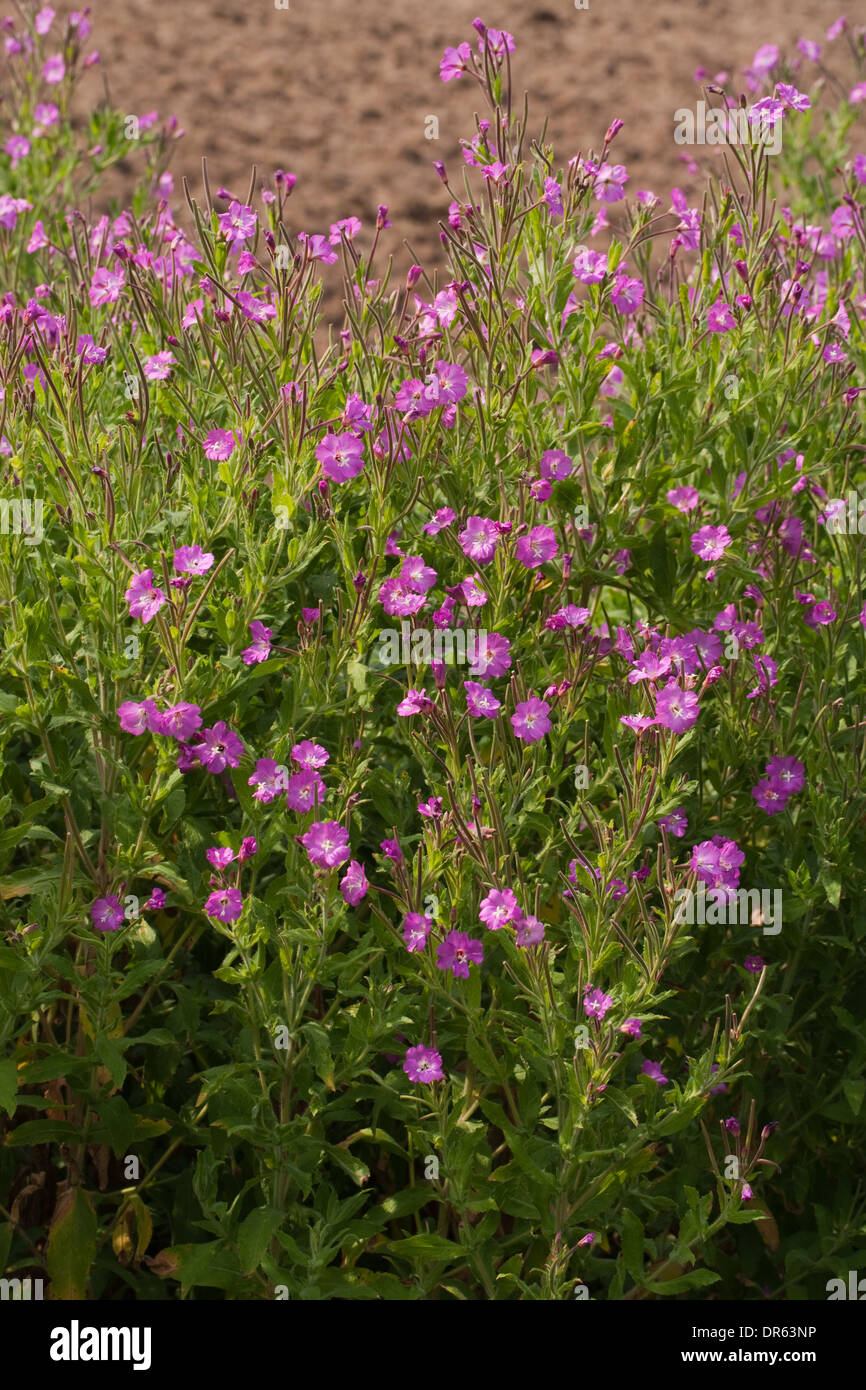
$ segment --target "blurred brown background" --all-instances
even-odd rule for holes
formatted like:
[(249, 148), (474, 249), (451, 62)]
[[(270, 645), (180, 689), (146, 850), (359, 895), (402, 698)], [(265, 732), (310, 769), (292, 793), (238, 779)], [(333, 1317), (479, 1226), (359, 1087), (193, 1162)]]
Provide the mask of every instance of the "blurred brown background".
[[(629, 192), (650, 187), (667, 201), (671, 186), (695, 186), (673, 140), (673, 112), (698, 100), (695, 67), (730, 71), (736, 92), (758, 45), (773, 42), (791, 54), (800, 35), (818, 41), (830, 66), (851, 79), (852, 66), (844, 37), (827, 45), (825, 34), (845, 0), (589, 0), (589, 10), (575, 9), (574, 0), (391, 0), (290, 0), (290, 9), (276, 10), (272, 0), (94, 0), (91, 41), (103, 60), (85, 81), (95, 97), (104, 77), (114, 104), (127, 115), (158, 108), (161, 118), (175, 113), (186, 132), (172, 163), (179, 198), (181, 172), (200, 188), (200, 156), (207, 154), (212, 190), (222, 184), (245, 198), (252, 161), (263, 179), (279, 166), (299, 176), (292, 200), (295, 231), (326, 232), (331, 221), (353, 214), (371, 231), (377, 203), (389, 203), (394, 224), (385, 246), (398, 250), (404, 236), (425, 259), (438, 251), (437, 219), (446, 213), (448, 198), (432, 170), (432, 159), (444, 159), (462, 188), (459, 136), (471, 137), (479, 94), (469, 78), (443, 85), (437, 71), (443, 48), (474, 37), (472, 18), (514, 33), (518, 47), (512, 58), (516, 89), (529, 91), (537, 130), (548, 115), (558, 162), (600, 143), (612, 116), (626, 121), (612, 155), (630, 168)], [(439, 117), (439, 141), (423, 136), (428, 114)], [(815, 67), (803, 60), (809, 80)]]

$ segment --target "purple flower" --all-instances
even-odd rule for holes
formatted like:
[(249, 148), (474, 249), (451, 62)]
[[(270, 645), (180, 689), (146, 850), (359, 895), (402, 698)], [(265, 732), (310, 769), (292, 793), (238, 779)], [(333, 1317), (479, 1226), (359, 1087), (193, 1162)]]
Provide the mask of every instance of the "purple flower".
[(299, 838), (313, 864), (333, 869), (350, 859), (349, 832), (336, 821), (331, 820), (312, 824), (307, 832)]
[(409, 689), (402, 701), (398, 704), (396, 712), (401, 717), (409, 717), (424, 713), (433, 707), (432, 701), (427, 697), (425, 689), (419, 690)]
[(255, 855), (258, 851), (258, 845), (254, 836), (243, 837), (243, 839), (236, 858), (239, 863), (244, 862)]
[(203, 741), (196, 746), (195, 751), (202, 766), (212, 773), (217, 774), (223, 772), (228, 767), (236, 768), (244, 749), (243, 743), (236, 733), (228, 729), (224, 721), (218, 721), (212, 728), (203, 730)]
[(473, 681), (467, 681), (463, 683), (466, 691), (467, 709), (470, 715), (475, 718), (485, 717), (494, 719), (501, 706), (501, 701), (494, 696), (487, 688)]
[(491, 890), (482, 901), (479, 910), (479, 918), (491, 930), (500, 930), (506, 923), (518, 920), (521, 914), (515, 895), (511, 890)]
[(258, 620), (253, 620), (249, 625), (251, 635), (253, 639), (251, 645), (242, 651), (241, 656), (245, 664), (250, 665), (265, 661), (269, 654), (273, 631), (265, 626)]
[(138, 736), (149, 730), (153, 732), (162, 732), (162, 717), (154, 701), (149, 698), (140, 703), (128, 701), (122, 703), (118, 708), (117, 712), (122, 729), (126, 732)]
[(309, 740), (304, 740), (293, 746), (291, 753), (292, 759), (297, 762), (303, 767), (317, 769), (325, 766), (331, 757), (324, 747)]
[(339, 889), (347, 905), (356, 907), (366, 895), (368, 888), (368, 884), (363, 866), (359, 861), (351, 860), (347, 867), (344, 877), (340, 880)]
[(751, 973), (760, 974), (764, 968), (764, 960), (759, 956), (748, 956), (744, 962), (744, 968)]
[(112, 894), (94, 901), (90, 909), (90, 914), (95, 928), (103, 932), (117, 930), (124, 922), (124, 909), (118, 898)]
[(707, 319), (708, 330), (713, 333), (725, 333), (736, 327), (736, 320), (730, 307), (723, 298), (719, 297), (708, 310)]
[(677, 838), (683, 838), (687, 830), (688, 822), (686, 814), (682, 809), (678, 809), (666, 816), (660, 817), (657, 823), (660, 828)]
[(691, 550), (702, 559), (708, 561), (715, 561), (722, 557), (726, 548), (731, 544), (732, 538), (725, 526), (715, 527), (707, 524), (691, 536)]
[(235, 852), (229, 847), (225, 847), (219, 846), (206, 849), (206, 858), (213, 867), (221, 871), (234, 861), (235, 857)]
[(251, 207), (241, 204), (236, 200), (232, 200), (227, 212), (219, 214), (219, 226), (229, 244), (243, 241), (254, 235), (256, 230), (257, 215)]
[(258, 759), (253, 775), (248, 780), (248, 785), (254, 786), (253, 799), (258, 800), (265, 804), (271, 803), (277, 796), (286, 792), (288, 787), (287, 774), (273, 759)]
[(148, 623), (156, 614), (166, 601), (165, 591), (153, 585), (153, 569), (147, 569), (135, 575), (124, 596), (128, 602), (131, 617), (139, 617), (144, 624)]
[(393, 862), (398, 863), (404, 862), (404, 858), (398, 839), (384, 839), (380, 844), (380, 848), (385, 856)]
[(769, 779), (761, 779), (751, 790), (751, 794), (760, 808), (772, 816), (784, 810), (788, 799), (787, 793), (777, 785), (773, 784)]
[(545, 926), (538, 918), (531, 916), (522, 917), (516, 925), (516, 946), (523, 948), (539, 945), (545, 937)]
[(584, 996), (583, 1005), (587, 1016), (602, 1021), (605, 1015), (613, 1005), (613, 999), (598, 989), (593, 989)]
[(426, 944), (426, 942), (433, 925), (432, 919), (428, 916), (414, 912), (410, 912), (404, 917), (403, 928), (403, 938), (410, 953), (422, 950)]
[(730, 1117), (723, 1122), (728, 1133), (738, 1136), (742, 1130), (739, 1122), (735, 1117)]
[(437, 948), (437, 967), (441, 970), (452, 970), (455, 977), (468, 978), (470, 963), (482, 964), (483, 959), (483, 947), (480, 940), (469, 938), (468, 934), (452, 930)]
[(107, 354), (107, 349), (96, 346), (91, 334), (82, 334), (77, 338), (76, 350), (82, 356), (85, 363), (92, 364), (99, 364), (105, 361)]
[(779, 790), (787, 797), (799, 792), (805, 784), (805, 767), (796, 757), (775, 757), (766, 764), (766, 772), (772, 785)]
[(230, 458), (235, 449), (237, 441), (233, 432), (216, 428), (209, 431), (205, 438), (204, 453), (208, 459), (216, 461), (224, 461)]
[(455, 519), (455, 512), (449, 507), (438, 509), (433, 518), (421, 528), (426, 534), (435, 535), (440, 531), (450, 525)]
[(554, 481), (568, 477), (571, 473), (573, 468), (573, 461), (564, 451), (557, 449), (547, 450), (542, 454), (539, 467), (540, 475), (542, 479)]
[(658, 1084), (662, 1085), (667, 1083), (668, 1079), (663, 1073), (659, 1064), (650, 1060), (645, 1060), (641, 1067), (641, 1073), (647, 1075)]
[(510, 720), (516, 737), (524, 742), (531, 743), (539, 741), (550, 731), (551, 725), (549, 718), (550, 707), (548, 703), (533, 696), (527, 701), (518, 703)]
[(178, 547), (174, 554), (173, 561), (174, 569), (180, 573), (189, 573), (195, 575), (201, 575), (211, 568), (214, 562), (214, 557), (212, 553), (205, 553), (199, 545)]
[(558, 544), (555, 533), (550, 527), (542, 525), (534, 528), (525, 536), (519, 538), (516, 545), (517, 559), (528, 569), (534, 569), (553, 559), (558, 551)]
[(666, 495), (666, 500), (679, 510), (685, 512), (696, 509), (699, 504), (699, 494), (694, 487), (686, 485), (669, 490)]
[(160, 727), (159, 732), (168, 737), (173, 737), (181, 742), (187, 742), (191, 737), (202, 725), (202, 714), (198, 705), (182, 702), (176, 705), (168, 707), (160, 717)]
[[(496, 633), (489, 633), (481, 640), (475, 640), (473, 663), (470, 667), (470, 673), (488, 679), (503, 675), (511, 667), (510, 640)], [(467, 652), (469, 652), (469, 643), (467, 643)]]
[(620, 1031), (632, 1038), (640, 1038), (642, 1035), (642, 1023), (636, 1018), (627, 1018), (620, 1027)]
[(328, 434), (318, 444), (315, 451), (316, 456), (326, 476), (336, 482), (341, 482), (354, 478), (363, 470), (363, 440), (348, 431), (337, 434)]
[(483, 565), (489, 563), (494, 557), (500, 533), (495, 522), (489, 519), (478, 516), (472, 516), (467, 519), (467, 524), (457, 539), (465, 555), (474, 562)]
[(166, 896), (163, 890), (157, 886), (153, 888), (150, 896), (143, 906), (145, 910), (160, 910), (165, 907), (166, 900)]
[(235, 888), (222, 888), (211, 893), (203, 907), (206, 914), (224, 923), (230, 923), (237, 920), (241, 915), (243, 908), (243, 901), (240, 891)]
[(442, 1059), (438, 1051), (420, 1045), (408, 1049), (406, 1054), (403, 1069), (412, 1082), (429, 1083), (443, 1078)]
[(753, 1196), (753, 1191), (751, 1187), (747, 1182), (743, 1182), (742, 1189), (742, 1199), (745, 1201), (751, 1200)]
[(683, 691), (676, 682), (669, 682), (664, 688), (656, 692), (656, 708), (655, 715), (656, 723), (677, 733), (683, 732), (691, 728), (696, 722), (700, 712), (700, 708), (697, 695), (692, 691)]

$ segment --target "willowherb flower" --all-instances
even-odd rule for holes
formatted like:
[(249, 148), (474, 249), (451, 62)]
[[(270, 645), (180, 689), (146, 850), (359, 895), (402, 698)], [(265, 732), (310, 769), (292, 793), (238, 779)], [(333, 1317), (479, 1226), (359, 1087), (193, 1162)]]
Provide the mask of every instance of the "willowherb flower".
[(339, 889), (346, 903), (350, 906), (357, 906), (367, 894), (368, 884), (363, 866), (359, 861), (351, 860), (342, 879), (340, 880)]
[(527, 535), (519, 538), (515, 547), (518, 560), (526, 569), (534, 569), (553, 559), (558, 552), (558, 544), (555, 533), (550, 527), (542, 525), (533, 528)]
[(212, 553), (203, 552), (201, 546), (197, 545), (179, 547), (175, 550), (173, 558), (173, 567), (179, 573), (187, 573), (195, 575), (202, 575), (213, 566), (214, 558)]
[(481, 964), (483, 960), (483, 947), (480, 940), (470, 938), (467, 934), (452, 930), (438, 946), (436, 964), (439, 969), (445, 971), (450, 969), (456, 977), (469, 978), (469, 964)]
[(751, 973), (760, 974), (764, 968), (764, 960), (759, 956), (756, 955), (747, 957), (744, 962), (744, 968)]
[(211, 729), (204, 729), (202, 741), (196, 745), (195, 751), (202, 766), (212, 773), (217, 774), (222, 772), (228, 767), (237, 768), (244, 749), (243, 743), (236, 733), (229, 729), (224, 721), (217, 721)]
[(153, 569), (147, 569), (135, 575), (124, 596), (129, 604), (130, 617), (139, 617), (144, 624), (149, 623), (166, 601), (166, 596), (163, 590), (153, 584)]
[(163, 909), (166, 903), (166, 896), (164, 891), (156, 885), (152, 890), (148, 900), (143, 904), (144, 910), (151, 910), (155, 911)]
[(407, 1050), (403, 1068), (412, 1082), (429, 1083), (443, 1078), (442, 1056), (434, 1049), (419, 1045)]
[(201, 710), (197, 705), (185, 702), (181, 702), (168, 708), (160, 715), (160, 727), (158, 731), (166, 736), (174, 738), (180, 742), (188, 742), (192, 735), (203, 725)]
[(620, 1026), (620, 1031), (632, 1038), (640, 1038), (642, 1035), (642, 1023), (636, 1018), (627, 1018)]
[(600, 1021), (604, 1019), (605, 1015), (613, 1005), (613, 999), (597, 988), (586, 993), (583, 1000), (584, 1010), (588, 1017), (596, 1019)]
[(521, 948), (527, 948), (541, 944), (545, 935), (545, 925), (535, 916), (529, 915), (520, 917), (516, 922), (516, 945)]
[(501, 707), (501, 701), (496, 697), (485, 687), (473, 681), (464, 681), (464, 687), (466, 692), (467, 710), (472, 717), (479, 718), (483, 717), (494, 718)]
[(235, 860), (235, 852), (229, 847), (217, 846), (206, 849), (206, 857), (209, 863), (215, 868), (221, 871)]
[(403, 923), (403, 938), (410, 953), (422, 950), (426, 944), (429, 934), (432, 929), (433, 923), (429, 916), (415, 912), (411, 912), (405, 915)]
[(269, 805), (277, 796), (285, 793), (288, 788), (287, 772), (272, 759), (258, 759), (255, 770), (248, 780), (248, 785), (257, 788), (253, 793), (253, 799)]
[(396, 711), (399, 717), (409, 717), (424, 713), (433, 708), (433, 703), (426, 695), (425, 689), (419, 690), (409, 689), (404, 697), (398, 705)]
[(231, 457), (237, 445), (238, 441), (234, 433), (227, 430), (214, 428), (206, 435), (204, 445), (204, 452), (207, 458), (214, 461), (225, 461)]
[(250, 624), (250, 633), (253, 639), (252, 644), (241, 652), (242, 659), (245, 664), (250, 665), (265, 661), (268, 657), (273, 636), (273, 631), (265, 626), (258, 620), (253, 620)]
[(350, 858), (349, 841), (349, 832), (336, 821), (330, 820), (312, 824), (307, 832), (299, 838), (313, 864), (333, 869), (344, 863)]
[(539, 741), (550, 731), (551, 723), (549, 719), (550, 706), (547, 702), (532, 696), (528, 701), (518, 703), (510, 720), (516, 737), (524, 742), (531, 743)]
[(500, 535), (498, 527), (493, 520), (479, 516), (470, 516), (458, 537), (458, 542), (467, 558), (483, 566), (493, 560)]
[(118, 898), (114, 895), (107, 895), (106, 897), (95, 900), (90, 909), (90, 914), (95, 928), (103, 932), (117, 930), (122, 926), (124, 919), (124, 909)]
[(700, 708), (697, 695), (692, 691), (684, 690), (675, 682), (670, 682), (656, 693), (655, 723), (678, 733), (686, 731), (695, 725), (700, 712)]
[(659, 1085), (667, 1084), (668, 1079), (663, 1073), (659, 1064), (648, 1059), (643, 1062), (641, 1069), (641, 1073), (648, 1076)]
[(357, 476), (364, 469), (363, 452), (363, 440), (348, 431), (337, 434), (327, 434), (316, 447), (315, 454), (326, 476), (334, 482), (344, 482)]
[(159, 733), (163, 732), (162, 725), (162, 716), (153, 700), (149, 698), (140, 703), (129, 701), (123, 702), (118, 708), (117, 712), (121, 727), (126, 732), (138, 736), (147, 731)]
[(479, 910), (479, 919), (491, 930), (499, 930), (509, 922), (516, 921), (520, 918), (520, 910), (514, 893), (510, 890), (491, 890), (481, 902)]
[(687, 832), (688, 822), (686, 814), (682, 809), (678, 809), (665, 816), (660, 817), (657, 823), (659, 827), (676, 838), (683, 838)]
[(243, 908), (243, 900), (240, 891), (235, 888), (221, 888), (211, 893), (203, 907), (206, 914), (224, 923), (230, 923), (235, 921), (241, 916)]
[(393, 862), (401, 865), (404, 861), (403, 852), (397, 839), (384, 839), (380, 844), (380, 848), (385, 856)]
[(732, 542), (732, 538), (725, 526), (718, 526), (706, 525), (691, 536), (691, 550), (701, 559), (707, 561), (716, 561), (722, 557), (726, 549)]

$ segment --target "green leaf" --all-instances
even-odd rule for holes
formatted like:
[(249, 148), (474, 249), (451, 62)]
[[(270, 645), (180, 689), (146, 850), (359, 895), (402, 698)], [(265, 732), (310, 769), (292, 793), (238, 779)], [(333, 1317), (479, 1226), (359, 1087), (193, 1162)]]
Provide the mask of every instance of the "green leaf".
[(271, 1241), (285, 1219), (283, 1213), (267, 1207), (262, 1207), (254, 1210), (245, 1218), (239, 1229), (237, 1237), (237, 1246), (241, 1269), (244, 1274), (252, 1274), (259, 1266)]
[(87, 1280), (96, 1252), (97, 1220), (90, 1197), (82, 1187), (76, 1187), (67, 1190), (59, 1199), (49, 1231), (46, 1253), (46, 1268), (51, 1284), (51, 1299), (64, 1301), (85, 1299), (87, 1295)]
[(859, 1079), (853, 1080), (845, 1080), (842, 1084), (843, 1091), (854, 1114), (859, 1115), (863, 1103), (864, 1095), (866, 1092), (866, 1081)]
[(721, 1276), (704, 1268), (700, 1268), (666, 1281), (651, 1281), (644, 1285), (647, 1290), (655, 1294), (666, 1296), (682, 1293), (695, 1288), (705, 1287), (719, 1281)]
[(0, 1060), (0, 1105), (9, 1116), (13, 1115), (17, 1106), (16, 1100), (18, 1081), (18, 1071), (16, 1062), (11, 1059)]
[(630, 1210), (624, 1210), (621, 1222), (621, 1238), (623, 1262), (630, 1276), (639, 1284), (643, 1282), (644, 1274), (644, 1228), (639, 1219)]
[(448, 1263), (458, 1259), (465, 1260), (467, 1256), (462, 1246), (435, 1234), (419, 1234), (413, 1236), (388, 1242), (386, 1249), (391, 1253), (412, 1260)]

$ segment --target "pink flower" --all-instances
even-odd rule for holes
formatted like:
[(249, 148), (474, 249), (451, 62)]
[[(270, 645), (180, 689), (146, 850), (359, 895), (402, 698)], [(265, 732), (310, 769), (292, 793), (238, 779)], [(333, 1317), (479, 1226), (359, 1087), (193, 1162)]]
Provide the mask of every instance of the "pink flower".
[(600, 1021), (604, 1019), (605, 1015), (613, 1005), (613, 999), (598, 989), (593, 989), (586, 994), (583, 1001), (584, 1009), (588, 1017), (596, 1019)]
[(94, 901), (90, 909), (90, 914), (95, 928), (103, 932), (117, 930), (122, 926), (124, 919), (124, 909), (118, 898), (112, 894)]
[(292, 759), (301, 766), (310, 769), (316, 769), (324, 767), (331, 757), (324, 747), (309, 740), (303, 740), (293, 746), (291, 753)]
[(234, 861), (235, 857), (235, 852), (229, 847), (218, 846), (220, 847), (212, 847), (206, 850), (206, 857), (209, 863), (215, 868), (221, 871)]
[(230, 458), (236, 447), (237, 442), (234, 434), (229, 431), (215, 428), (209, 431), (205, 438), (204, 451), (206, 457), (212, 460), (224, 461)]
[(258, 759), (253, 775), (248, 780), (248, 785), (254, 786), (253, 799), (258, 800), (265, 804), (270, 804), (277, 796), (286, 792), (288, 788), (287, 772), (272, 759)]
[(368, 884), (363, 867), (358, 861), (352, 860), (347, 867), (346, 872), (339, 885), (340, 891), (346, 903), (350, 906), (357, 906), (365, 896), (368, 890)]
[(342, 482), (355, 477), (363, 470), (363, 440), (348, 432), (344, 432), (337, 434), (328, 434), (318, 444), (315, 451), (316, 457), (327, 477), (336, 482)]
[(523, 948), (539, 945), (545, 937), (545, 926), (539, 919), (533, 916), (521, 917), (516, 926), (516, 946)]
[(403, 930), (403, 938), (410, 953), (416, 952), (423, 949), (433, 925), (431, 917), (414, 912), (410, 912), (404, 917)]
[(224, 923), (230, 923), (237, 920), (241, 915), (243, 908), (243, 901), (240, 891), (235, 888), (224, 888), (211, 893), (203, 907), (206, 914)]
[(715, 527), (707, 524), (691, 536), (691, 548), (695, 554), (705, 561), (715, 561), (722, 557), (727, 547), (731, 544), (732, 538), (725, 526)]
[(101, 267), (94, 272), (89, 291), (90, 305), (95, 306), (117, 302), (120, 292), (125, 280), (125, 273), (122, 268), (112, 271)]
[(57, 85), (62, 81), (65, 74), (65, 65), (63, 57), (60, 53), (48, 58), (44, 64), (42, 70), (42, 74), (43, 78), (48, 85)]
[(475, 515), (468, 518), (465, 526), (458, 536), (458, 541), (465, 555), (474, 562), (483, 565), (489, 563), (494, 557), (500, 534), (495, 521)]
[(731, 309), (724, 299), (720, 297), (709, 308), (707, 316), (707, 323), (709, 331), (713, 333), (722, 333), (727, 332), (736, 327), (736, 320)]
[(304, 768), (300, 771), (291, 774), (288, 779), (286, 798), (289, 809), (305, 814), (324, 802), (327, 793), (323, 779), (315, 769)]
[(265, 661), (269, 654), (273, 631), (265, 626), (258, 620), (253, 620), (249, 626), (253, 640), (250, 646), (243, 650), (241, 654), (244, 664), (251, 665)]
[(437, 1050), (420, 1045), (408, 1049), (403, 1067), (410, 1080), (417, 1083), (430, 1083), (443, 1078), (442, 1059)]
[(172, 366), (177, 365), (170, 349), (156, 353), (143, 361), (143, 371), (146, 378), (151, 381), (163, 380), (168, 378)]
[(322, 822), (315, 822), (304, 835), (299, 837), (312, 863), (323, 867), (335, 868), (350, 859), (349, 840), (349, 832), (336, 821), (330, 820)]
[(667, 1084), (668, 1079), (663, 1073), (661, 1068), (658, 1063), (646, 1059), (641, 1066), (641, 1073), (648, 1076), (659, 1085)]
[(156, 614), (167, 600), (164, 591), (153, 585), (153, 569), (147, 569), (135, 575), (124, 596), (128, 602), (131, 617), (139, 617), (144, 624), (148, 623)]
[(341, 235), (345, 235), (347, 240), (353, 240), (362, 229), (362, 223), (357, 217), (351, 216), (348, 218), (342, 219), (332, 224), (329, 229), (329, 243), (333, 246), (339, 246), (341, 242)]
[(185, 702), (181, 702), (175, 705), (168, 707), (160, 717), (160, 727), (158, 731), (167, 737), (172, 737), (181, 742), (187, 742), (202, 725), (202, 715), (200, 709), (197, 705)]
[(527, 701), (518, 703), (510, 720), (516, 737), (527, 743), (533, 743), (542, 739), (552, 726), (549, 719), (550, 705), (534, 696)]
[(494, 718), (501, 707), (501, 701), (496, 697), (485, 687), (473, 681), (464, 681), (464, 687), (466, 691), (467, 709), (471, 716), (477, 718), (483, 717)]
[(640, 1038), (642, 1035), (642, 1025), (639, 1019), (633, 1018), (627, 1018), (620, 1027), (620, 1031), (633, 1038)]
[(211, 568), (214, 562), (214, 557), (212, 553), (205, 553), (199, 545), (178, 547), (174, 554), (173, 561), (174, 568), (177, 572), (201, 575)]
[(698, 697), (694, 691), (683, 691), (676, 682), (669, 682), (664, 688), (656, 693), (656, 706), (655, 717), (656, 723), (677, 733), (683, 732), (691, 728), (696, 722), (700, 712)]
[(468, 979), (470, 963), (481, 964), (483, 960), (483, 947), (480, 940), (469, 938), (468, 934), (452, 930), (437, 948), (437, 967), (441, 970), (451, 970), (455, 977)]
[(243, 743), (236, 733), (229, 729), (224, 721), (217, 721), (212, 728), (203, 730), (203, 741), (196, 745), (195, 751), (202, 766), (214, 774), (219, 774), (228, 767), (237, 768), (244, 750)]
[(219, 226), (229, 244), (241, 242), (254, 235), (256, 229), (257, 215), (252, 208), (234, 200), (230, 202), (228, 211), (219, 215)]
[(517, 900), (512, 890), (491, 890), (481, 903), (479, 911), (479, 918), (491, 930), (499, 930), (509, 922), (517, 921), (521, 915)]
[(461, 79), (470, 62), (471, 54), (469, 42), (464, 42), (455, 47), (446, 47), (440, 63), (440, 78), (444, 83)]
[(666, 493), (666, 498), (668, 502), (682, 512), (687, 512), (698, 507), (699, 503), (699, 494), (694, 487), (686, 485), (672, 489)]
[(519, 538), (516, 545), (517, 559), (528, 569), (534, 569), (553, 559), (558, 551), (558, 544), (555, 533), (550, 527), (541, 525), (534, 528), (525, 536)]
[(541, 478), (547, 480), (557, 480), (565, 478), (571, 474), (573, 467), (573, 461), (563, 450), (551, 449), (544, 452), (541, 457), (539, 468)]
[(611, 287), (611, 302), (615, 309), (627, 316), (636, 313), (643, 301), (645, 291), (643, 283), (639, 279), (631, 278), (620, 271), (616, 277)]

